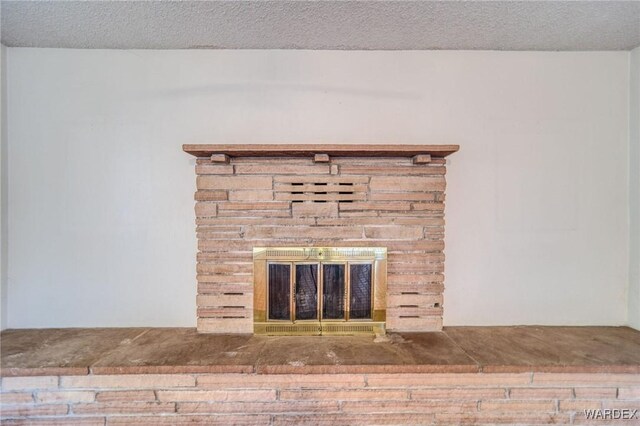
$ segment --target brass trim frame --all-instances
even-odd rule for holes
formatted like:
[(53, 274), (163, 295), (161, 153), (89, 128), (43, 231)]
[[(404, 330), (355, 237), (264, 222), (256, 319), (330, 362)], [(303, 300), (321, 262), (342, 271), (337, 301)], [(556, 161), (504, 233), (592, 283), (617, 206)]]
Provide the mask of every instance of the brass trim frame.
[(352, 260), (386, 260), (387, 256), (387, 251), (386, 247), (253, 247), (253, 260), (259, 260), (308, 261), (329, 261)]
[(267, 335), (283, 336), (302, 335), (369, 335), (374, 334), (381, 335), (385, 335), (385, 322), (379, 322), (354, 321), (346, 322), (336, 322), (304, 321), (295, 323), (279, 321), (277, 322), (254, 322), (254, 334)]
[[(361, 334), (384, 334), (386, 317), (387, 279), (387, 271), (386, 267), (387, 251), (386, 247), (256, 247), (253, 249), (254, 277), (254, 334), (292, 335), (316, 335), (325, 334), (338, 335)], [(318, 264), (318, 287), (317, 320), (296, 320), (295, 315), (295, 279), (296, 267), (300, 264)], [(268, 320), (268, 267), (269, 263), (290, 265), (290, 320)], [(345, 268), (345, 319), (322, 319), (323, 299), (323, 264), (343, 264)], [(371, 319), (350, 320), (350, 276), (352, 264), (372, 264), (372, 302)]]

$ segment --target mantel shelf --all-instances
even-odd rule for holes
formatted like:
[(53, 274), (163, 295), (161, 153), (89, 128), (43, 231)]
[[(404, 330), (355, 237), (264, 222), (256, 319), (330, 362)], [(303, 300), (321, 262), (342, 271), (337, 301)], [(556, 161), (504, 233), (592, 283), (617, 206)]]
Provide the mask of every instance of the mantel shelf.
[(230, 157), (305, 157), (317, 154), (325, 154), (338, 157), (411, 157), (423, 154), (428, 154), (434, 157), (445, 157), (459, 150), (459, 145), (380, 145), (358, 144), (184, 144), (182, 150), (196, 157), (209, 157), (214, 154), (224, 154)]

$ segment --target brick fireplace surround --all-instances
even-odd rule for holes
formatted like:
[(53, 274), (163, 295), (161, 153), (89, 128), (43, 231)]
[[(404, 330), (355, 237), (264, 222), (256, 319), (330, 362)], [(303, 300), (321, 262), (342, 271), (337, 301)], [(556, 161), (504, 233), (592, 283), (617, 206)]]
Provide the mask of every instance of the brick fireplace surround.
[[(640, 424), (640, 361), (640, 332), (626, 327), (442, 327), (445, 157), (458, 147), (429, 146), (363, 147), (324, 145), (321, 153), (296, 146), (195, 146), (184, 147), (197, 157), (196, 217), (198, 237), (198, 328), (122, 328), (6, 330), (1, 333), (0, 412), (2, 425), (328, 425), (583, 424)], [(268, 336), (252, 334), (252, 247), (269, 245), (380, 246), (388, 248), (387, 336)], [(636, 416), (630, 420), (586, 419), (585, 410), (619, 415)]]
[(386, 325), (389, 331), (436, 331), (442, 329), (444, 274), (444, 216), (446, 156), (458, 150), (458, 145), (185, 145), (184, 150), (196, 157), (197, 188), (195, 209), (199, 252), (197, 262), (198, 295), (197, 299), (198, 331), (214, 333), (253, 333), (253, 248), (267, 246), (386, 247), (388, 251)]

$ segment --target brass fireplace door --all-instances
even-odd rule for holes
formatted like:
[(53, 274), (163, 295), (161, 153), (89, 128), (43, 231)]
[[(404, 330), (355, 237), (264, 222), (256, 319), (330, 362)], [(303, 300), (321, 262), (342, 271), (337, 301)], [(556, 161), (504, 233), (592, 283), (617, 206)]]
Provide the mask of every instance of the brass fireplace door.
[(386, 248), (362, 248), (290, 247), (256, 247), (254, 253), (254, 333), (275, 335), (370, 334), (384, 334), (386, 314)]

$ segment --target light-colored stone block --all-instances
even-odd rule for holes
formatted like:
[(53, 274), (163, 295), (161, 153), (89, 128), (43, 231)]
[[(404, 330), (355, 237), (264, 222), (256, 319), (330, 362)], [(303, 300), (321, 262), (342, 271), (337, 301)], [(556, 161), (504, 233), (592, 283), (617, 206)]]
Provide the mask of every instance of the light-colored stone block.
[(66, 389), (106, 389), (110, 388), (117, 389), (153, 389), (171, 387), (184, 387), (195, 386), (195, 378), (191, 375), (169, 374), (132, 374), (130, 375), (99, 375), (77, 376), (64, 376), (60, 378), (60, 387)]
[(2, 377), (2, 391), (5, 392), (25, 390), (34, 390), (41, 389), (39, 390), (56, 389), (58, 386), (58, 376), (33, 376), (31, 377)]

